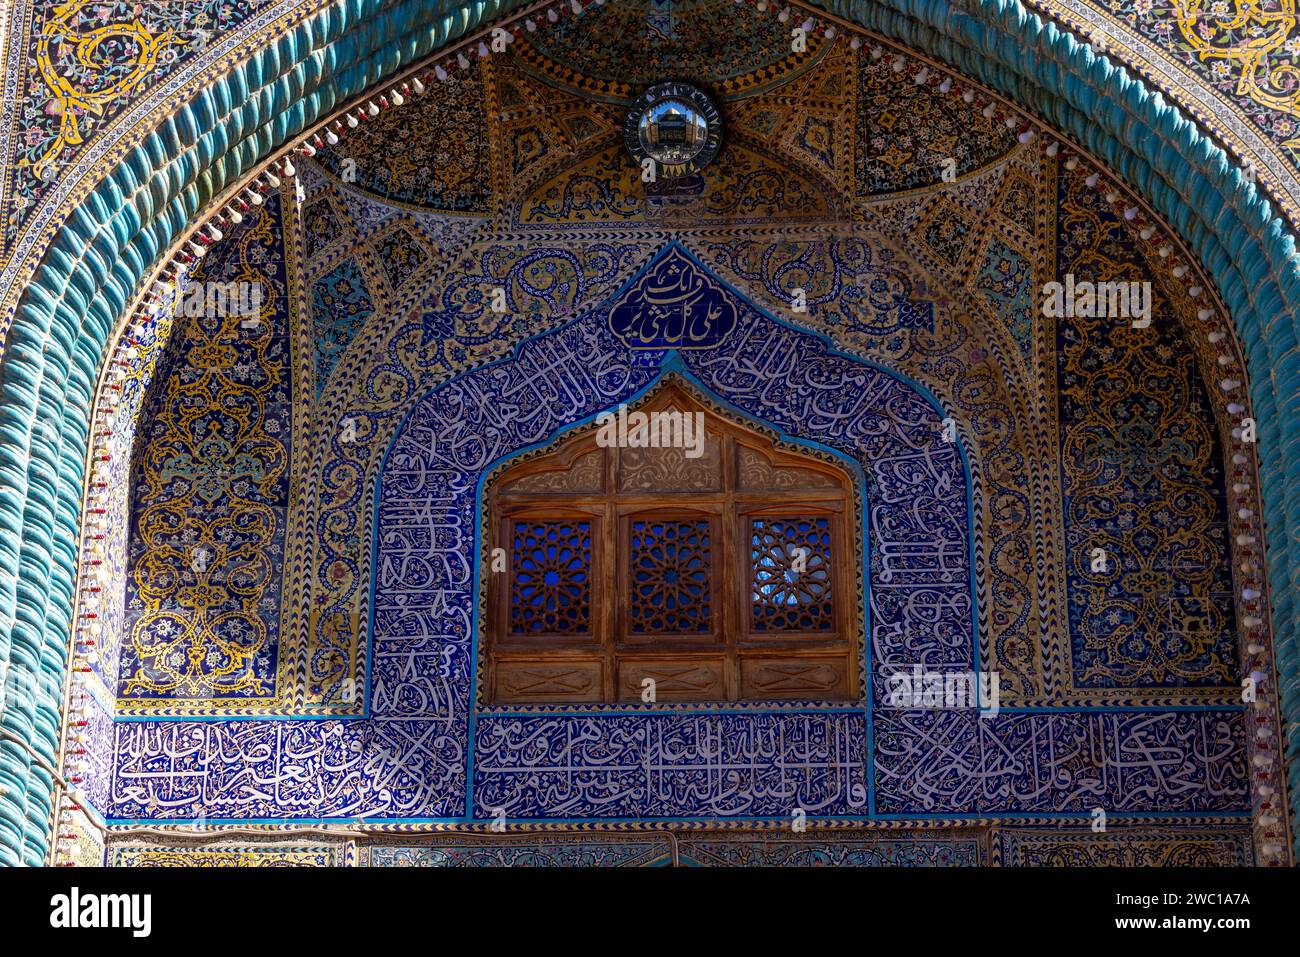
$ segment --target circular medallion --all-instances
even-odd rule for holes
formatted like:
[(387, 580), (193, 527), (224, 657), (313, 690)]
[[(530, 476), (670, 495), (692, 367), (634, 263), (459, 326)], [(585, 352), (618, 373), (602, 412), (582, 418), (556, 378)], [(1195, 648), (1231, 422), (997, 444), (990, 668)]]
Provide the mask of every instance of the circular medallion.
[(689, 84), (669, 81), (649, 88), (632, 105), (624, 124), (624, 142), (636, 160), (644, 166), (647, 160), (653, 160), (655, 178), (677, 178), (698, 172), (717, 155), (721, 141), (721, 125), (719, 112), (705, 93)]

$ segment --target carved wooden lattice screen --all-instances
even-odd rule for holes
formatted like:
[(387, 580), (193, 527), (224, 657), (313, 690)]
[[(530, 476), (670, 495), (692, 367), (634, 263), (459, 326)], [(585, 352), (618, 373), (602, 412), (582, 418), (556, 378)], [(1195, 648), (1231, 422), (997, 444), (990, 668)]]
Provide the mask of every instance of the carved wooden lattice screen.
[(675, 385), (655, 394), (635, 411), (704, 413), (704, 446), (694, 458), (682, 447), (602, 446), (595, 430), (576, 435), (549, 454), (508, 467), (490, 484), (488, 502), (492, 549), (501, 549), (494, 571), (490, 552), (483, 557), (488, 596), (485, 699), (493, 703), (640, 702), (651, 678), (656, 702), (707, 702), (775, 699), (842, 700), (856, 697), (857, 604), (851, 484), (847, 475), (825, 461), (776, 448), (765, 435), (723, 420)]

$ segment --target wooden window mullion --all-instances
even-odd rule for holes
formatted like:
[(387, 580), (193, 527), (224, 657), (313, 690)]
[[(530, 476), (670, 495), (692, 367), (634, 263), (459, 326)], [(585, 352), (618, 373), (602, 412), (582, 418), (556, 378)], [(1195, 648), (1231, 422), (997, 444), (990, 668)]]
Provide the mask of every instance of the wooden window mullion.
[(600, 585), (603, 590), (602, 641), (604, 662), (603, 673), (603, 694), (605, 703), (612, 703), (618, 699), (617, 684), (619, 679), (615, 647), (621, 622), (622, 597), (618, 585), (622, 575), (623, 551), (620, 546), (621, 522), (617, 508), (618, 448), (606, 448), (604, 456), (604, 489), (605, 515), (603, 521), (604, 540), (603, 551), (606, 560)]
[(723, 439), (722, 472), (723, 505), (720, 523), (723, 536), (722, 565), (720, 579), (724, 593), (720, 598), (724, 616), (723, 629), (726, 680), (725, 685), (726, 701), (737, 701), (740, 696), (740, 680), (737, 650), (737, 635), (742, 619), (741, 591), (735, 587), (744, 564), (741, 559), (743, 552), (738, 535), (735, 492), (736, 486), (736, 453), (734, 437), (727, 433)]

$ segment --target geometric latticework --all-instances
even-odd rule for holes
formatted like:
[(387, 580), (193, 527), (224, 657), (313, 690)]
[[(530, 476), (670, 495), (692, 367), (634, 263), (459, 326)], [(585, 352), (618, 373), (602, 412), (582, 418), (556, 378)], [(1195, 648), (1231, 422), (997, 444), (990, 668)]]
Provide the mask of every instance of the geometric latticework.
[(631, 588), (630, 603), (631, 631), (641, 634), (687, 633), (708, 633), (711, 629), (712, 608), (711, 569), (712, 530), (710, 521), (641, 520), (631, 522), (629, 563)]
[(752, 586), (752, 627), (754, 631), (821, 632), (834, 630), (831, 563), (832, 550), (830, 520), (824, 517), (788, 518), (755, 518), (751, 523)]
[(589, 520), (518, 522), (513, 523), (510, 629), (513, 634), (552, 635), (584, 635), (591, 632), (591, 569), (592, 529)]

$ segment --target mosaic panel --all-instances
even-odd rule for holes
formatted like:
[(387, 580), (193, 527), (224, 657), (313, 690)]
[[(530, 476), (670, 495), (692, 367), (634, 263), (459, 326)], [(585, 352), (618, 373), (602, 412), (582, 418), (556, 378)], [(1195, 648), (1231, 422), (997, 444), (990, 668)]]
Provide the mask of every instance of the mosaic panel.
[(491, 839), (446, 837), (427, 843), (371, 847), (368, 852), (370, 867), (604, 867), (662, 865), (671, 859), (671, 845), (666, 837), (603, 837), (594, 835), (570, 836), (509, 837)]
[[(113, 798), (118, 813), (181, 816), (197, 802), (253, 816), (294, 807), (329, 816), (356, 812), (455, 817), (464, 801), (472, 595), (470, 576), (430, 551), (427, 543), (454, 533), (472, 542), (476, 519), (472, 499), (446, 495), (446, 488), (474, 488), (475, 476), (501, 455), (543, 440), (571, 420), (624, 400), (649, 383), (658, 372), (624, 347), (608, 329), (608, 315), (618, 300), (585, 319), (524, 346), (511, 361), (466, 374), (417, 405), (391, 455), (380, 501), (380, 570), (375, 603), (375, 678), (371, 722), (245, 722), (118, 726), (117, 751), (136, 755), (119, 765)], [(820, 340), (776, 324), (739, 301), (745, 318), (722, 348), (690, 355), (689, 371), (726, 400), (796, 433), (810, 431), (870, 463), (874, 481), (899, 489), (878, 507), (876, 521), (899, 534), (914, 520), (887, 502), (909, 500), (909, 516), (926, 515), (925, 548), (913, 551), (890, 572), (894, 588), (915, 588), (917, 599), (877, 616), (876, 645), (886, 654), (896, 635), (941, 606), (954, 631), (966, 630), (962, 660), (970, 657), (969, 564), (935, 565), (931, 547), (966, 555), (966, 522), (961, 465), (952, 448), (938, 440), (934, 410), (890, 376), (833, 355)], [(476, 741), (476, 805), (497, 801), (512, 816), (606, 816), (632, 806), (642, 813), (786, 814), (791, 793), (816, 813), (866, 806), (865, 716), (851, 715), (762, 714), (696, 719), (655, 716), (664, 730), (647, 738), (648, 726), (631, 717), (562, 719), (535, 741), (557, 742), (587, 721), (574, 743), (609, 734), (603, 752), (626, 751), (646, 768), (664, 767), (665, 780), (648, 791), (622, 782), (578, 783), (579, 791), (555, 805), (553, 796), (576, 786), (529, 765), (547, 752), (513, 739), (532, 725), (480, 716)], [(722, 741), (758, 780), (753, 790), (736, 789), (733, 775), (702, 756), (713, 752)], [(548, 368), (572, 381), (537, 392), (537, 369)], [(809, 407), (805, 393), (810, 368), (825, 392), (822, 402)], [(778, 741), (791, 751), (782, 761), (757, 758)], [(453, 391), (461, 397), (494, 396), (493, 402), (452, 400)], [(849, 408), (828, 421), (818, 409)], [(634, 283), (619, 300), (645, 293)], [(443, 727), (436, 739), (420, 729)]]
[(134, 0), (76, 0), (72, 2), (15, 4), (18, 16), (31, 18), (30, 24), (11, 23), (12, 35), (30, 41), (29, 55), (17, 61), (26, 69), (22, 75), (6, 77), (17, 91), (12, 155), (0, 160), (7, 179), (5, 237), (11, 243), (30, 212), (58, 178), (58, 171), (72, 161), (84, 146), (108, 130), (116, 118), (145, 93), (158, 87), (169, 74), (201, 57), (217, 39), (251, 18), (267, 0), (196, 0), (183, 4), (138, 2)]
[(616, 143), (591, 152), (533, 188), (518, 207), (517, 222), (523, 226), (573, 226), (651, 221), (662, 225), (685, 225), (703, 222), (762, 223), (775, 219), (812, 221), (841, 218), (845, 206), (835, 188), (814, 174), (773, 156), (766, 147), (736, 135), (725, 141), (707, 176), (699, 173), (656, 191), (645, 187), (623, 144)]
[(973, 218), (965, 215), (960, 207), (946, 200), (940, 196), (932, 205), (933, 214), (921, 230), (921, 238), (949, 267), (957, 267), (969, 248), (969, 237), (976, 228)]
[[(85, 702), (79, 702), (82, 719), (87, 723), (79, 729), (83, 742), (81, 746), (85, 752), (81, 757), (86, 770), (80, 775), (83, 780), (78, 783), (84, 802), (101, 815), (108, 805), (114, 766), (116, 758), (113, 714), (97, 694), (86, 696)], [(106, 700), (112, 700), (110, 696), (105, 695)]]
[(985, 258), (979, 270), (976, 289), (988, 299), (1012, 336), (1027, 364), (1031, 363), (1035, 345), (1035, 311), (1039, 304), (1035, 300), (1036, 291), (1030, 258), (995, 236), (990, 242)]
[[(694, 266), (688, 255), (677, 247), (670, 247), (666, 254), (656, 257), (649, 270), (647, 284), (664, 293), (662, 305), (656, 303), (649, 305), (634, 299), (623, 301), (611, 311), (610, 320), (615, 334), (631, 349), (709, 348), (720, 344), (734, 329), (737, 312), (719, 283), (708, 281), (708, 277)], [(633, 448), (629, 454), (643, 454)]]
[(882, 814), (1012, 812), (1051, 814), (1088, 812), (1100, 806), (1109, 813), (1146, 811), (1239, 812), (1249, 809), (1245, 759), (1246, 714), (1239, 710), (1140, 712), (1061, 711), (999, 714), (995, 719), (969, 710), (887, 710), (875, 713), (876, 811)]
[(312, 846), (271, 844), (196, 846), (131, 845), (115, 844), (110, 850), (109, 867), (170, 867), (193, 868), (236, 867), (336, 867), (346, 865), (345, 849), (337, 845)]
[[(125, 706), (217, 699), (234, 702), (275, 697), (277, 675), (279, 610), (291, 441), (288, 294), (279, 199), (273, 196), (257, 214), (249, 216), (229, 243), (195, 271), (194, 297), (183, 298), (178, 328), (142, 412), (133, 488), (126, 611), (128, 636), (122, 649), (118, 693)], [(238, 284), (243, 292), (223, 301), (200, 293), (216, 284)]]
[[(151, 94), (168, 76), (202, 58), (268, 5), (266, 0), (199, 0), (186, 4), (133, 4), (125, 0), (88, 0), (52, 5), (18, 1), (15, 15), (31, 23), (15, 24), (14, 35), (32, 38), (33, 56), (14, 60), (20, 70), (8, 79), (17, 92), (12, 140), (13, 208), (7, 230), (11, 239), (53, 178), (48, 163), (67, 161), (109, 129), (127, 105)], [(808, 55), (790, 55), (786, 25), (747, 6), (696, 0), (644, 9), (639, 4), (611, 2), (575, 21), (568, 19), (527, 35), (520, 53), (537, 71), (590, 92), (631, 96), (632, 90), (662, 77), (662, 63), (689, 63), (693, 72), (730, 93), (786, 79), (824, 54), (822, 39), (814, 31)], [(1248, 7), (1212, 7), (1189, 0), (1171, 7), (1154, 6), (1149, 0), (1093, 0), (1087, 3), (1035, 2), (1036, 7), (1096, 26), (1113, 20), (1148, 44), (1153, 56), (1165, 58), (1200, 80), (1225, 114), (1234, 112), (1285, 153), (1294, 152), (1299, 108), (1284, 79), (1295, 38), (1295, 18), (1284, 10), (1261, 13)], [(608, 21), (617, 43), (587, 44), (585, 26), (595, 19)], [(649, 71), (644, 81), (627, 77), (628, 63)], [(1248, 51), (1238, 42), (1244, 35), (1253, 39)]]
[(1072, 314), (1055, 318), (1056, 373), (1058, 382), (1068, 601), (1074, 681), (1080, 687), (1225, 686), (1236, 683), (1238, 655), (1222, 451), (1209, 398), (1193, 353), (1180, 346), (1181, 330), (1114, 211), (1077, 176), (1061, 178), (1057, 274), (1068, 290), (1089, 283), (1122, 283), (1127, 290), (1149, 289), (1150, 325), (1140, 329), (1141, 318), (1118, 315), (1109, 300), (1090, 306), (1082, 291), (1072, 299)]
[[(800, 834), (785, 828), (721, 831), (538, 833), (446, 833), (372, 839), (355, 847), (348, 841), (301, 843), (269, 835), (262, 839), (200, 841), (154, 837), (142, 840), (125, 831), (112, 834), (107, 855), (108, 867), (418, 867), (467, 868), (504, 867), (544, 868), (561, 867), (965, 867), (995, 865), (1021, 867), (1209, 867), (1250, 866), (1254, 859), (1249, 828), (1219, 824), (1198, 827), (1121, 825), (1099, 834), (1078, 828), (1026, 828), (890, 830), (811, 830)], [(103, 856), (76, 862), (84, 866), (102, 866)]]
[(488, 818), (504, 813), (508, 819), (705, 817), (789, 818), (796, 808), (811, 816), (866, 814), (868, 804), (867, 732), (864, 712), (851, 714), (593, 715), (529, 717), (478, 716), (474, 776), (475, 817)]
[(316, 352), (316, 396), (320, 396), (339, 358), (373, 313), (375, 306), (366, 286), (364, 275), (355, 260), (347, 259), (313, 284), (311, 300), (312, 322)]
[(794, 289), (804, 290), (807, 312), (834, 329), (859, 336), (889, 354), (907, 351), (916, 335), (935, 331), (935, 301), (918, 283), (908, 265), (890, 244), (863, 237), (837, 239), (790, 240), (777, 243), (755, 237), (708, 244), (710, 261), (724, 266), (753, 289), (762, 291), (784, 308), (794, 301)]
[(1008, 866), (1088, 867), (1110, 866), (1129, 867), (1210, 867), (1251, 866), (1254, 862), (1252, 838), (1248, 828), (1219, 833), (1206, 829), (1187, 830), (1172, 828), (1155, 831), (1111, 831), (1105, 834), (1066, 834), (1029, 830), (1012, 830), (999, 832), (1002, 864)]
[[(373, 474), (397, 425), (415, 398), (468, 365), (502, 358), (521, 337), (563, 315), (594, 306), (607, 299), (654, 247), (645, 240), (599, 241), (573, 246), (491, 238), (478, 242), (449, 259), (447, 278), (412, 313), (401, 315), (379, 343), (368, 343), (364, 354), (351, 353), (349, 372), (335, 378), (349, 405), (333, 414), (336, 431), (329, 437), (326, 462), (318, 470), (320, 512), (310, 531), (317, 550), (313, 565), (316, 610), (307, 644), (306, 705), (328, 711), (355, 712), (358, 697), (347, 693), (361, 684), (357, 675), (364, 674), (367, 649), (361, 640), (360, 607), (362, 582), (369, 582), (369, 562), (363, 555), (363, 535), (368, 533), (369, 502), (363, 504), (365, 476)], [(549, 388), (541, 379), (537, 396), (530, 386), (496, 400), (507, 402), (506, 415), (517, 408), (532, 409)], [(504, 289), (508, 310), (499, 315), (489, 307), (490, 289)], [(481, 394), (463, 399), (470, 410), (495, 400)], [(542, 359), (542, 368), (559, 368), (568, 360), (559, 355)], [(445, 530), (435, 540), (455, 547), (458, 538)], [(468, 448), (479, 441), (471, 432), (464, 433)], [(563, 388), (582, 389), (581, 381)]]
[(305, 205), (303, 209), (303, 235), (306, 254), (309, 259), (315, 256), (346, 235), (347, 228), (330, 198), (325, 195)]
[(76, 867), (90, 867), (99, 868), (105, 866), (105, 838), (99, 827), (89, 817), (83, 809), (78, 808), (67, 813), (68, 817), (59, 821), (57, 831), (62, 839), (66, 841), (70, 852), (68, 856), (70, 864)]
[[(87, 662), (91, 670), (85, 674), (88, 696), (93, 702), (91, 724), (99, 733), (109, 724), (101, 709), (115, 699), (124, 636), (127, 581), (129, 569), (127, 546), (131, 532), (132, 469), (134, 464), (129, 456), (120, 454), (93, 462), (88, 478), (91, 486), (108, 492), (101, 532), (95, 531), (93, 521), (83, 522), (83, 547), (93, 548), (94, 536), (102, 533), (103, 557), (93, 576), (93, 589), (85, 595), (81, 608), (97, 616), (90, 626), (90, 638), (96, 642), (97, 659)], [(166, 376), (168, 364), (178, 360), (166, 347), (171, 338), (179, 295), (191, 285), (189, 278), (183, 277), (160, 297), (158, 305), (145, 316), (134, 331), (132, 346), (136, 351), (136, 365), (125, 370), (117, 396), (118, 422), (122, 424), (119, 449), (134, 449), (141, 424), (139, 416), (158, 371)], [(104, 766), (111, 762), (104, 735), (96, 733), (88, 749)], [(91, 776), (92, 786), (102, 789), (104, 781)]]
[(490, 210), (492, 199), (482, 66), (476, 62), (468, 69), (454, 71), (438, 88), (438, 95), (420, 99), (419, 109), (389, 110), (372, 120), (366, 137), (348, 137), (335, 146), (320, 150), (316, 158), (332, 175), (376, 195), (405, 204), (443, 211), (483, 214)]
[(396, 290), (402, 288), (409, 279), (420, 271), (430, 258), (421, 241), (412, 236), (410, 232), (403, 228), (398, 228), (387, 234), (379, 241), (376, 252), (391, 287)]
[(1136, 33), (1204, 83), (1229, 108), (1248, 120), (1267, 140), (1277, 145), (1294, 165), (1300, 143), (1296, 125), (1300, 122), (1300, 93), (1290, 78), (1300, 47), (1296, 10), (1288, 3), (1259, 5), (1239, 0), (1177, 0), (1167, 5), (1157, 5), (1154, 0), (1087, 0), (1099, 21), (1112, 20)]
[[(680, 816), (786, 817), (794, 802), (811, 814), (880, 814), (1079, 813), (1098, 803), (1116, 810), (1240, 811), (1244, 805), (1244, 724), (1239, 711), (1009, 713), (982, 719), (973, 712), (877, 711), (875, 767), (867, 761), (865, 710), (829, 713), (479, 715), (471, 743), (468, 722), (474, 603), (471, 576), (429, 543), (474, 541), (477, 510), (468, 494), (484, 469), (512, 450), (546, 442), (567, 424), (624, 401), (673, 363), (728, 403), (793, 435), (809, 435), (864, 466), (871, 540), (871, 649), (874, 665), (974, 666), (965, 478), (954, 446), (941, 440), (938, 413), (896, 379), (830, 350), (824, 341), (771, 320), (731, 293), (737, 326), (716, 348), (700, 352), (630, 351), (609, 329), (611, 314), (646, 291), (647, 268), (619, 296), (580, 321), (527, 343), (507, 361), (464, 374), (418, 403), (389, 457), (380, 499), (378, 578), (374, 618), (374, 680), (368, 721), (129, 725), (116, 728), (119, 763), (110, 800), (115, 815), (185, 818), (197, 808), (234, 816), (493, 817), (499, 810), (512, 820)], [(466, 809), (469, 773), (474, 778), (474, 808)]]
[[(549, 29), (527, 34), (519, 54), (526, 65), (554, 81), (588, 93), (630, 100), (651, 84), (664, 81), (667, 72), (708, 86), (724, 97), (742, 94), (780, 82), (815, 60), (825, 44), (820, 36), (809, 36), (807, 53), (792, 53), (789, 26), (748, 6), (704, 0), (656, 0), (652, 3), (608, 3), (589, 8), (581, 20), (565, 19)], [(603, 37), (601, 43), (592, 43), (592, 35)]]
[[(950, 116), (905, 117), (896, 140), (914, 154), (896, 167), (822, 105), (855, 90), (861, 104), (897, 86), (889, 59), (830, 70), (831, 53), (778, 90), (730, 102), (745, 119), (726, 156), (702, 176), (695, 199), (644, 191), (617, 146), (604, 145), (606, 114), (563, 103), (553, 120), (563, 137), (534, 119), (546, 71), (525, 62), (505, 86), (497, 62), (472, 67), (485, 95), (520, 111), (517, 130), (486, 129), (496, 173), (515, 193), (409, 176), (375, 189), (409, 190), (408, 203), (479, 213), (498, 202), (499, 223), (449, 215), (488, 236), (462, 255), (450, 254), (426, 301), (405, 301), (379, 330), (351, 320), (427, 268), (390, 224), (408, 213), (337, 184), (308, 206), (305, 240), (335, 305), (347, 303), (357, 230), (385, 255), (377, 295), (324, 330), (333, 385), (318, 382), (320, 421), (312, 456), (311, 613), (302, 657), (306, 706), (368, 711), (360, 720), (182, 722), (105, 726), (121, 759), (112, 779), (99, 781), (103, 804), (116, 817), (424, 818), (607, 819), (623, 816), (788, 817), (794, 803), (816, 816), (1052, 815), (1107, 808), (1237, 814), (1245, 811), (1245, 723), (1240, 710), (1005, 711), (997, 716), (877, 708), (874, 760), (869, 754), (866, 704), (837, 712), (609, 713), (482, 713), (471, 723), (477, 478), (492, 463), (634, 395), (663, 372), (692, 377), (739, 410), (791, 434), (815, 438), (864, 469), (872, 666), (968, 669), (996, 661), (1008, 692), (1031, 694), (1054, 679), (1033, 646), (1043, 630), (1034, 575), (1052, 556), (1038, 549), (1042, 524), (1027, 476), (1057, 467), (1026, 454), (1042, 436), (1025, 404), (1041, 399), (977, 326), (990, 314), (951, 305), (955, 290), (1003, 320), (1010, 352), (1028, 361), (1044, 334), (1032, 300), (1038, 249), (1050, 243), (1030, 213), (1051, 166), (949, 96)], [(613, 293), (657, 249), (725, 320), (711, 328), (707, 351), (669, 356), (673, 336), (650, 336), (629, 350), (627, 315), (646, 316), (654, 268)], [(869, 846), (760, 848), (697, 851), (749, 860), (965, 863), (966, 847)], [(979, 489), (968, 515), (965, 472), (954, 445), (938, 439), (942, 414), (896, 378), (837, 350), (890, 363), (934, 391), (958, 421)], [(928, 195), (882, 200), (866, 226), (850, 228), (844, 196), (924, 187), (953, 199), (927, 206)], [(369, 561), (368, 482), (399, 420), (413, 407), (383, 471), (373, 562)], [(963, 179), (949, 188), (910, 178), (932, 158), (955, 148)], [(1133, 237), (1109, 228), (1101, 252), (1074, 249), (1082, 228), (1062, 226), (1069, 257), (1110, 256)], [(773, 615), (789, 606), (775, 557), (768, 579)], [(1200, 597), (1227, 571), (1226, 550), (1213, 556), (1214, 575), (1187, 586)], [(370, 167), (397, 142), (368, 126)], [(629, 223), (637, 228), (577, 241), (578, 227)], [(744, 284), (780, 321), (724, 287), (720, 275)], [(972, 568), (981, 568), (982, 629), (978, 657)], [(1167, 341), (1161, 361), (1189, 364), (1185, 342)], [(811, 105), (798, 125), (782, 109), (782, 98)], [(679, 229), (700, 258), (662, 244)], [(570, 851), (542, 849), (516, 859), (562, 860)], [(793, 288), (806, 290), (808, 312), (791, 311)], [(504, 314), (488, 305), (495, 287), (507, 292)], [(960, 280), (950, 288), (927, 283), (931, 272)], [(1135, 677), (1100, 691), (1154, 686)], [(424, 852), (401, 848), (411, 863), (435, 863)], [(334, 161), (354, 156), (352, 138), (335, 149)], [(907, 97), (923, 93), (903, 72)], [(353, 442), (332, 429), (351, 421)], [(447, 860), (481, 860), (458, 848)], [(528, 239), (504, 231), (524, 223)]]
[(684, 835), (679, 843), (679, 856), (683, 863), (700, 866), (754, 867), (970, 867), (987, 863), (980, 836), (973, 834), (899, 837), (885, 833), (849, 832), (840, 834), (760, 834), (741, 836), (704, 836)]
[(955, 97), (934, 96), (925, 86), (916, 84), (906, 70), (895, 70), (893, 57), (862, 58), (856, 96), (856, 151), (854, 157), (856, 190), (862, 196), (901, 191), (937, 184), (945, 172), (958, 177), (992, 162), (1010, 152), (1017, 145), (1015, 132), (993, 118), (987, 118)]

